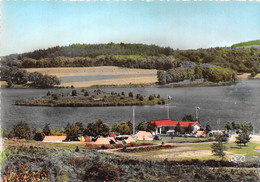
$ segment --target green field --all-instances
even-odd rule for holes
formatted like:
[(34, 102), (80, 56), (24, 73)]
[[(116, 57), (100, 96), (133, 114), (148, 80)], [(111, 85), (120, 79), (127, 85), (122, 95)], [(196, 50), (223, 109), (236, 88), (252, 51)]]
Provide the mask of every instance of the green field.
[[(260, 155), (260, 152), (254, 150), (254, 149), (258, 144), (249, 142), (251, 143), (246, 144), (248, 145), (246, 146), (241, 146), (241, 148), (235, 144), (237, 143), (231, 143), (223, 144), (226, 146), (226, 150), (224, 151), (236, 154), (238, 154), (251, 157), (255, 157), (259, 155)], [(196, 144), (192, 145), (190, 145), (188, 146), (199, 150), (211, 150), (211, 145), (209, 144)]]
[(247, 46), (260, 45), (260, 40), (253, 40), (255, 41), (242, 42), (237, 44), (233, 44), (231, 47), (231, 48), (242, 47)]

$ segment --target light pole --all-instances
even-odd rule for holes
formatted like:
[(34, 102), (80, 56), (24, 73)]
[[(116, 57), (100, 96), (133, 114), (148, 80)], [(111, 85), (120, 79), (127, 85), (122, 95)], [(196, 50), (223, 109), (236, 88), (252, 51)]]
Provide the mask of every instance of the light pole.
[(199, 120), (199, 114), (200, 106), (199, 108), (196, 104), (196, 119), (195, 117), (196, 121), (197, 123)]

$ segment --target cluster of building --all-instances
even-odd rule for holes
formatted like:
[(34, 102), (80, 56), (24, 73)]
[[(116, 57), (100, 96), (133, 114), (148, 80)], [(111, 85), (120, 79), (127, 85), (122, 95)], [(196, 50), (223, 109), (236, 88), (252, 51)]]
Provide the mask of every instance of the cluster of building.
[[(102, 145), (109, 144), (127, 144), (136, 141), (136, 140), (149, 141), (153, 140), (155, 135), (159, 135), (163, 136), (170, 135), (174, 133), (177, 126), (178, 125), (179, 125), (180, 133), (185, 134), (185, 131), (186, 133), (188, 126), (193, 131), (189, 131), (189, 132), (188, 136), (203, 137), (207, 137), (206, 132), (205, 130), (201, 130), (200, 124), (198, 122), (194, 121), (173, 121), (168, 119), (166, 120), (159, 120), (149, 121), (149, 123), (155, 127), (155, 128), (154, 132), (139, 131), (134, 135), (119, 135), (117, 136), (113, 133), (109, 133), (111, 134), (107, 137), (98, 137), (97, 139), (93, 139), (91, 136), (81, 137), (78, 138), (80, 142), (90, 142), (97, 145), (102, 144)], [(45, 137), (42, 142), (63, 142), (66, 140), (66, 136), (45, 136)]]

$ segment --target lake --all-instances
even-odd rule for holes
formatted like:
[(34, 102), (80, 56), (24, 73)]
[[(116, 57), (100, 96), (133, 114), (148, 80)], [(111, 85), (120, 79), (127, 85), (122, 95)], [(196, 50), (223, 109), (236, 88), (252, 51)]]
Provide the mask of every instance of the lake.
[[(199, 121), (203, 127), (209, 122), (212, 129), (223, 129), (226, 122), (230, 122), (234, 121), (239, 122), (252, 122), (256, 133), (259, 133), (260, 127), (260, 79), (240, 79), (235, 85), (226, 86), (169, 88), (149, 87), (127, 88), (105, 88), (101, 90), (109, 93), (113, 91), (120, 93), (123, 91), (128, 94), (131, 90), (135, 95), (139, 93), (148, 97), (150, 93), (159, 94), (165, 98), (169, 95), (174, 99), (170, 101), (169, 108), (171, 120), (181, 120), (185, 114), (191, 114), (195, 117), (195, 107), (197, 104), (200, 108), (199, 113)], [(167, 118), (167, 110), (166, 106), (157, 105), (151, 106), (132, 106), (110, 107), (40, 107), (18, 106), (14, 105), (15, 100), (45, 96), (49, 89), (1, 89), (1, 122), (3, 127), (9, 128), (14, 124), (20, 121), (25, 121), (30, 124), (31, 128), (42, 128), (45, 123), (50, 123), (51, 127), (56, 128), (65, 127), (68, 123), (83, 122), (85, 125), (98, 119), (101, 119), (111, 126), (114, 122), (133, 120), (132, 116), (133, 108), (135, 108), (135, 121), (165, 119)], [(65, 93), (70, 93), (73, 89), (50, 89), (54, 93), (62, 92)], [(93, 93), (94, 88), (89, 89)]]

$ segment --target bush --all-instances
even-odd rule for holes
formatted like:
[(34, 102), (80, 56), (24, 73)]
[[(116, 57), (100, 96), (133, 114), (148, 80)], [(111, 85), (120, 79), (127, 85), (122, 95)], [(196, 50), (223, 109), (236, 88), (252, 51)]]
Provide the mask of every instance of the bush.
[(144, 97), (141, 95), (140, 94), (139, 100), (142, 101), (144, 100)]
[(152, 100), (154, 100), (154, 95), (150, 95), (149, 98), (150, 102)]
[(45, 135), (43, 134), (45, 133), (40, 132), (36, 132), (33, 139), (37, 141), (42, 141), (43, 140)]
[(51, 92), (49, 90), (46, 95), (49, 96), (51, 95)]
[(83, 181), (110, 181), (117, 180), (117, 182), (120, 178), (120, 173), (119, 169), (110, 164), (107, 164), (105, 163), (100, 162), (96, 164), (93, 164), (90, 168), (86, 170)]
[(84, 96), (89, 96), (89, 92), (87, 90), (84, 94)]
[(83, 88), (82, 87), (81, 92), (84, 92), (86, 90)]
[(133, 93), (131, 92), (130, 91), (128, 95), (130, 96), (128, 97), (133, 97)]
[(77, 91), (74, 89), (72, 92), (72, 96), (77, 96)]

